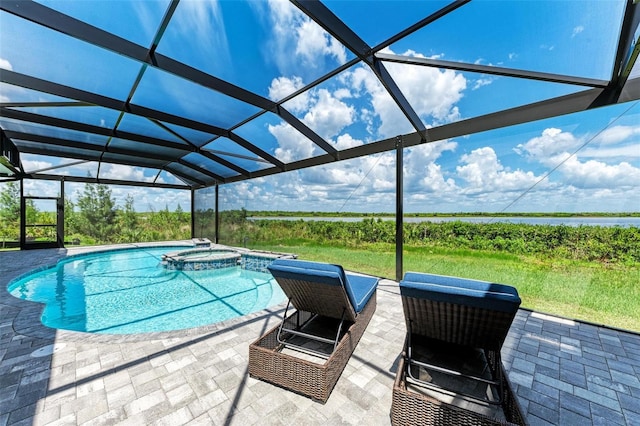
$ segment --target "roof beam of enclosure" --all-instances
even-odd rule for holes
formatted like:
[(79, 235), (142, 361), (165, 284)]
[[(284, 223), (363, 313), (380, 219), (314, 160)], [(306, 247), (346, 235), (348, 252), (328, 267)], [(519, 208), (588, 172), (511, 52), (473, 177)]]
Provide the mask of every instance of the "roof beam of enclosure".
[[(150, 118), (188, 128), (215, 135), (229, 137), (229, 132), (221, 128), (148, 108), (131, 104), (127, 106), (124, 102), (111, 98), (52, 82), (4, 69), (0, 75), (0, 81), (5, 83), (59, 96), (79, 100), (94, 105), (100, 106), (118, 111), (123, 111), (146, 118)], [(254, 145), (247, 142), (244, 147), (253, 153), (279, 168), (283, 170), (283, 163)]]
[[(70, 158), (96, 162), (100, 161), (100, 156), (98, 152), (84, 150), (82, 151), (71, 152), (63, 154), (66, 158)], [(59, 152), (54, 150), (48, 149), (46, 145), (39, 146), (41, 147), (27, 146), (21, 146), (20, 151), (22, 153), (50, 156), (58, 156)], [(172, 170), (169, 172), (175, 174), (177, 178), (193, 182), (202, 187), (206, 186), (205, 182), (199, 180), (188, 176), (185, 174)], [(140, 167), (141, 163), (135, 159), (130, 160), (118, 159), (110, 159), (109, 163)], [(158, 168), (158, 165), (148, 165), (152, 168)], [(39, 176), (42, 174), (36, 173), (32, 176)], [(190, 183), (185, 182), (185, 185), (192, 186)]]
[(31, 102), (12, 101), (8, 102), (0, 102), (0, 107), (4, 107), (9, 108), (13, 107), (15, 108), (48, 107), (83, 107), (92, 106), (94, 105), (85, 102), (67, 101), (57, 101), (53, 102), (49, 101), (39, 102)]
[[(196, 152), (204, 156), (229, 168), (246, 177), (250, 177), (250, 173), (246, 170), (210, 152), (209, 150), (203, 149), (192, 142), (185, 138), (181, 135), (159, 121), (150, 119), (156, 125), (181, 140), (191, 148), (193, 152)], [(266, 160), (260, 159), (262, 161)]]
[(368, 64), (381, 83), (413, 127), (427, 139), (427, 130), (424, 124), (386, 69), (384, 65), (373, 56), (371, 47), (354, 32), (341, 20), (323, 4), (319, 1), (315, 0), (306, 1), (296, 0), (291, 0), (298, 8), (326, 31), (333, 36), (363, 61)]
[(219, 182), (223, 183), (225, 182), (225, 178), (202, 167), (192, 163), (183, 159), (179, 159), (174, 162), (176, 162), (195, 171), (199, 173), (204, 174), (214, 179)]
[(35, 173), (33, 174), (27, 174), (23, 177), (27, 179), (44, 180), (49, 180), (70, 182), (83, 183), (98, 183), (112, 185), (132, 186), (139, 187), (151, 187), (167, 189), (189, 190), (191, 186), (163, 183), (157, 183), (138, 181), (133, 181), (114, 179), (101, 179), (90, 177), (65, 176), (39, 173)]
[(627, 0), (626, 6), (615, 58), (612, 74), (610, 90), (615, 92), (615, 96), (619, 96), (622, 91), (637, 58), (640, 50), (640, 36), (637, 41), (633, 39), (640, 24), (640, 2), (631, 0)]
[[(224, 182), (224, 178), (206, 169), (180, 159), (176, 159), (175, 156), (148, 152), (149, 151), (140, 151), (133, 149), (99, 145), (83, 142), (40, 135), (13, 131), (5, 131), (5, 134), (11, 139), (15, 139), (44, 144), (45, 145), (50, 145), (67, 147), (75, 149), (98, 152), (101, 154), (109, 153), (125, 155), (143, 158), (147, 158), (165, 163), (165, 166), (173, 162), (177, 162), (197, 173), (203, 174), (219, 181)], [(95, 160), (100, 162), (100, 159)]]
[(591, 87), (604, 88), (609, 84), (610, 81), (569, 76), (547, 73), (513, 69), (475, 64), (471, 64), (417, 57), (412, 57), (378, 52), (375, 56), (382, 61), (414, 65), (473, 72), (487, 74), (519, 78), (551, 82)]
[(191, 152), (197, 152), (197, 148), (192, 146), (166, 140), (108, 128), (81, 123), (73, 121), (16, 110), (8, 108), (0, 107), (0, 116), (22, 121), (41, 124), (103, 136), (114, 137), (143, 143), (152, 145), (185, 151), (185, 154)]
[(66, 147), (74, 149), (87, 150), (97, 152), (108, 152), (116, 154), (130, 155), (140, 157), (161, 161), (172, 162), (176, 160), (173, 156), (147, 152), (148, 151), (138, 151), (133, 149), (112, 147), (106, 147), (102, 145), (73, 140), (16, 131), (6, 130), (5, 134), (11, 139), (21, 140), (49, 145)]
[[(275, 102), (192, 67), (158, 53), (153, 49), (147, 49), (134, 43), (40, 4), (32, 1), (3, 1), (0, 5), (0, 9), (43, 26), (108, 50), (190, 81), (265, 110), (279, 113), (282, 107), (278, 108)], [(298, 119), (291, 115), (281, 115), (282, 119), (292, 126), (305, 134), (311, 135), (310, 139), (326, 152), (337, 158), (337, 150)], [(171, 9), (177, 7), (177, 2), (173, 1), (169, 6), (167, 15), (172, 15)], [(159, 31), (158, 43), (163, 31)], [(168, 19), (164, 24), (168, 24)]]
[[(125, 103), (125, 110), (121, 111), (120, 112), (119, 116), (115, 122), (113, 128), (113, 132), (115, 133), (125, 115), (125, 111), (130, 109), (131, 101), (146, 71), (148, 66), (146, 62), (143, 62), (137, 75), (135, 80), (132, 85), (126, 100)], [(164, 33), (169, 22), (177, 6), (178, 2), (174, 0), (170, 4), (165, 12), (163, 19), (155, 35), (147, 54), (150, 57), (156, 49), (160, 39)], [(111, 141), (111, 136), (107, 142), (107, 147)]]
[[(49, 125), (57, 127), (105, 136), (115, 137), (123, 139), (130, 140), (152, 145), (185, 151), (185, 154), (192, 152), (196, 152), (237, 172), (249, 178), (250, 174), (245, 170), (226, 160), (206, 151), (201, 149), (190, 143), (186, 145), (179, 143), (149, 137), (128, 132), (120, 131), (51, 117), (4, 108), (0, 108), (0, 114), (4, 117), (30, 122)], [(217, 180), (224, 181), (224, 178), (216, 174), (210, 173), (205, 168), (197, 167), (196, 171), (209, 175)], [(153, 155), (140, 151), (139, 156), (145, 156), (153, 158)], [(183, 165), (193, 168), (194, 166), (190, 163), (183, 163)], [(113, 149), (107, 148), (104, 152), (115, 152)], [(178, 160), (174, 157), (171, 157), (173, 161)]]
[(425, 26), (441, 18), (470, 2), (472, 0), (456, 0), (445, 6), (419, 21), (404, 30), (397, 33), (379, 44), (372, 49), (371, 53), (374, 54), (387, 47), (388, 47), (402, 39), (419, 30)]
[(99, 106), (136, 115), (147, 118), (151, 118), (189, 128), (216, 135), (224, 135), (226, 130), (219, 127), (210, 125), (152, 109), (132, 104), (127, 106), (125, 102), (112, 98), (45, 80), (19, 73), (14, 71), (3, 69), (0, 78), (2, 82), (54, 95), (82, 101), (94, 106)]

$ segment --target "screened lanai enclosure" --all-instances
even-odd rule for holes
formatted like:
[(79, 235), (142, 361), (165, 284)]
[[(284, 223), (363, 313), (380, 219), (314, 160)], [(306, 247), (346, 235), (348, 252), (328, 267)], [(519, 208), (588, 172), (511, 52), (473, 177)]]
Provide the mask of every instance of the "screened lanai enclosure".
[[(0, 6), (0, 125), (2, 132), (1, 186), (13, 181), (21, 182), (21, 248), (39, 246), (26, 240), (30, 226), (50, 229), (50, 244), (64, 245), (64, 199), (85, 183), (100, 183), (133, 192), (135, 201), (159, 210), (168, 202), (159, 195), (167, 191), (192, 212), (191, 235), (224, 242), (220, 211), (243, 209), (256, 211), (391, 212), (399, 218), (415, 212), (496, 212), (637, 211), (640, 201), (640, 72), (638, 67), (640, 6), (636, 1), (328, 1), (1, 1)], [(31, 202), (57, 214), (50, 223), (30, 223), (26, 211)], [(402, 219), (396, 220), (397, 264), (402, 272)]]

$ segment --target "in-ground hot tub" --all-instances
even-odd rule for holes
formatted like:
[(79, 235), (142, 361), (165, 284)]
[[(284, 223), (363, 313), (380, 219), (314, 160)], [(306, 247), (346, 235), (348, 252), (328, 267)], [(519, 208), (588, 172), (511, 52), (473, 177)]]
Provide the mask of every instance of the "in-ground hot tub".
[(227, 248), (194, 248), (165, 254), (162, 258), (162, 264), (166, 269), (190, 271), (217, 269), (239, 266), (243, 269), (261, 272), (268, 272), (267, 267), (274, 260), (280, 258), (295, 258), (296, 256), (291, 254), (256, 251), (240, 251)]

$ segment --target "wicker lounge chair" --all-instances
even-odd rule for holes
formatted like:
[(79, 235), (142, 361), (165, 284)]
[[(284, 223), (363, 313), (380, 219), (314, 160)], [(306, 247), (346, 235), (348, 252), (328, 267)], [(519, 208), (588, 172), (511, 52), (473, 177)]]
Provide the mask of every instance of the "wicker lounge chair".
[[(249, 371), (250, 375), (300, 393), (319, 401), (325, 402), (347, 363), (375, 310), (378, 278), (348, 274), (338, 265), (296, 260), (277, 259), (268, 268), (289, 299), (282, 322), (250, 345), (249, 360)], [(297, 310), (288, 316), (291, 305)]]
[[(408, 272), (400, 283), (400, 289), (407, 329), (407, 335), (404, 352), (394, 387), (392, 410), (392, 421), (395, 425), (411, 423), (423, 424), (415, 418), (407, 421), (407, 415), (413, 413), (422, 416), (434, 414), (426, 423), (443, 421), (456, 423), (466, 416), (476, 419), (471, 424), (493, 424), (491, 419), (457, 407), (447, 405), (429, 396), (407, 391), (407, 383), (464, 399), (475, 403), (487, 405), (492, 404), (502, 407), (504, 416), (498, 423), (524, 423), (517, 400), (513, 395), (502, 365), (500, 351), (521, 302), (516, 289), (510, 286), (454, 277)], [(429, 346), (437, 352), (438, 348), (452, 345), (461, 349), (475, 348), (482, 358), (485, 371), (471, 374), (463, 369), (422, 361), (431, 358), (419, 356), (418, 344), (413, 341), (421, 341), (422, 349)], [(427, 373), (427, 380), (422, 380), (415, 372), (421, 368), (437, 375), (459, 378), (463, 377), (473, 383), (481, 383), (489, 389), (486, 395), (480, 397), (446, 386), (450, 383), (438, 384)]]

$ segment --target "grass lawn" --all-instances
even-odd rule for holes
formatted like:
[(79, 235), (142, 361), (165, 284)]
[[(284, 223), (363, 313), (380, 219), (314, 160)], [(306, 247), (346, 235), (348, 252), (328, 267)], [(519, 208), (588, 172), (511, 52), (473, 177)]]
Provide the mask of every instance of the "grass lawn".
[[(463, 250), (452, 250), (405, 246), (404, 259), (404, 271), (415, 271), (472, 278), (516, 286), (523, 301), (522, 306), (537, 311), (614, 327), (640, 332), (640, 265), (620, 265), (610, 266), (597, 263), (575, 262), (512, 255), (507, 253), (491, 253)], [(347, 269), (395, 280), (395, 250), (392, 244), (374, 244), (357, 247), (344, 247), (298, 244), (287, 245), (252, 245), (251, 248), (296, 253), (302, 259), (341, 264)]]

